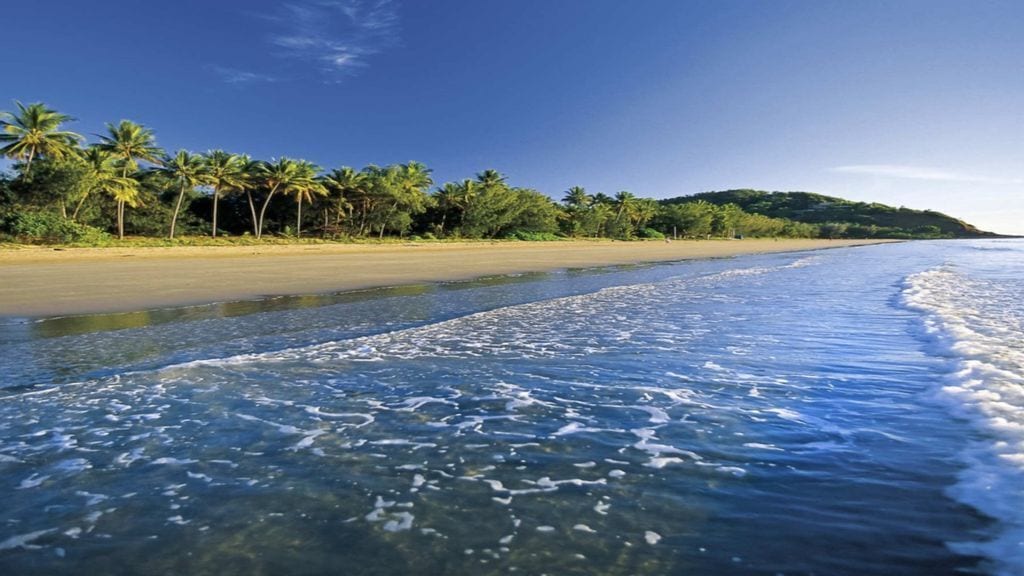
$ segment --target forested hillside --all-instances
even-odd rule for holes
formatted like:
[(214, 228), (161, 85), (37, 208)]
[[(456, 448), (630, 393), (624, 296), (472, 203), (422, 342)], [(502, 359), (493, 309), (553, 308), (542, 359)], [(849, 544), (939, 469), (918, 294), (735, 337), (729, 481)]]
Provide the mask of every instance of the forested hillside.
[(662, 200), (667, 205), (706, 202), (717, 206), (736, 205), (745, 212), (817, 225), (824, 235), (838, 237), (953, 237), (958, 238), (996, 236), (996, 234), (980, 230), (962, 220), (931, 210), (918, 210), (875, 203), (856, 202), (840, 198), (805, 192), (770, 192), (746, 189), (702, 193)]

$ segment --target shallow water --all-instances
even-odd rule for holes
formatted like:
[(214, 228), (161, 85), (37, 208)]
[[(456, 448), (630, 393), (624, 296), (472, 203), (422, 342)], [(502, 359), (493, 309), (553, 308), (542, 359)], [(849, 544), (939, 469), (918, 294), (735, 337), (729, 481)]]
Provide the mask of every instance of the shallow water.
[(528, 275), (460, 283), (115, 315), (0, 323), (0, 572), (23, 574), (107, 573), (276, 574), (522, 573), (527, 574), (876, 574), (1021, 573), (1024, 482), (1024, 394), (1021, 387), (1024, 317), (1018, 297), (1024, 276), (1024, 243), (1009, 241), (915, 243), (673, 264)]

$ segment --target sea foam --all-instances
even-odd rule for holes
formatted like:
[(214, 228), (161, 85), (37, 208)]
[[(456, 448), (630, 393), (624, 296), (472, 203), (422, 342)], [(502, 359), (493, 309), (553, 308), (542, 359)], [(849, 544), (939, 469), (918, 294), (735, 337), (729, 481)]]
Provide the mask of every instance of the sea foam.
[(957, 499), (998, 520), (1002, 529), (995, 538), (986, 541), (958, 542), (950, 545), (958, 552), (983, 555), (994, 560), (998, 575), (1024, 574), (1024, 450), (1024, 315), (1024, 309), (1017, 295), (995, 281), (972, 278), (949, 266), (942, 266), (909, 277), (904, 284), (903, 300), (907, 307), (922, 313), (923, 334), (937, 353), (949, 359), (949, 371), (936, 395), (958, 416), (970, 420), (984, 438), (972, 442), (962, 459), (967, 466), (950, 492)]

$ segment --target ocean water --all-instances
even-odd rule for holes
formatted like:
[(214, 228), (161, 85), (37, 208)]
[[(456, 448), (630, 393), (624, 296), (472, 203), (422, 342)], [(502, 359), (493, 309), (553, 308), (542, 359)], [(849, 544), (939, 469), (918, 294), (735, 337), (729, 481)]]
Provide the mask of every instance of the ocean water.
[(1024, 564), (1024, 241), (989, 240), (910, 243), (741, 258), (514, 276), (448, 284), (111, 315), (0, 322), (0, 574), (1023, 574)]

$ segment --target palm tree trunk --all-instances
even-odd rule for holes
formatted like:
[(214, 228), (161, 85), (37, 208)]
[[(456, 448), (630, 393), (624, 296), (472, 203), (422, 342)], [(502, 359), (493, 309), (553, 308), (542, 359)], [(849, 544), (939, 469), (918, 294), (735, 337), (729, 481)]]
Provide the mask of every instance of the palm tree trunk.
[(171, 223), (170, 227), (169, 240), (174, 238), (176, 222), (180, 209), (185, 191), (185, 185), (183, 184), (180, 188), (180, 190), (175, 209), (173, 214)]
[[(119, 240), (124, 240), (124, 212), (125, 200), (117, 200), (117, 216), (118, 234)], [(127, 178), (129, 157), (122, 170), (122, 178)]]
[(257, 217), (254, 202), (250, 191), (246, 190), (247, 197), (249, 206), (251, 211), (254, 235), (258, 235), (259, 231), (257, 225)]
[(397, 208), (398, 203), (396, 202), (388, 212), (386, 217), (384, 221), (382, 222), (380, 230), (379, 239), (383, 238), (385, 228), (391, 216)]
[(35, 154), (35, 150), (34, 148), (30, 150), (29, 155), (27, 159), (26, 166), (24, 173), (26, 176), (30, 173), (32, 162), (34, 158)]
[(326, 238), (328, 230), (329, 222), (329, 210), (326, 206), (324, 209), (324, 218), (323, 233), (323, 237)]
[(124, 200), (117, 200), (117, 219), (118, 237), (120, 241), (124, 239)]
[(88, 197), (88, 194), (85, 194), (78, 202), (75, 209), (72, 214), (71, 219), (72, 221), (76, 221), (79, 213), (85, 201)]
[(297, 232), (297, 238), (301, 238), (301, 227), (302, 205), (302, 195), (300, 191), (298, 198), (297, 224), (296, 230)]
[(214, 187), (213, 200), (212, 223), (212, 238), (216, 238), (217, 230), (217, 219), (218, 211), (217, 213), (219, 195), (218, 190)]
[(272, 197), (276, 191), (277, 187), (276, 184), (269, 192), (264, 202), (259, 215), (259, 218), (256, 230), (256, 238), (261, 240), (262, 233), (265, 214), (267, 208)]

